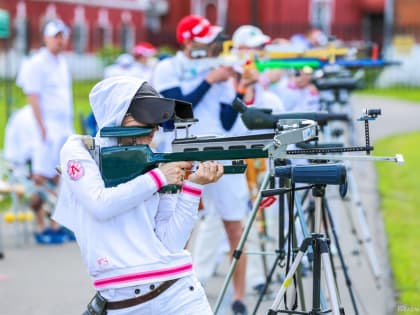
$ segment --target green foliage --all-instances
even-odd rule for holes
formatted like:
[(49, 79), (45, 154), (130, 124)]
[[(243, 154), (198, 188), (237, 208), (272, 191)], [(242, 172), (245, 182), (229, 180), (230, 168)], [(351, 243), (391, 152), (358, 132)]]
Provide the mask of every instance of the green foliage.
[[(364, 76), (363, 80), (364, 86), (365, 87), (368, 89), (373, 89), (375, 88), (375, 84), (377, 80), (377, 79), (382, 71), (382, 68), (372, 68), (370, 69), (366, 69), (364, 72)], [(352, 71), (355, 72), (357, 71)]]
[(157, 54), (159, 55), (163, 54), (168, 55), (173, 55), (177, 52), (176, 51), (173, 47), (166, 45), (162, 45), (158, 47), (157, 52), (158, 50)]
[(385, 88), (369, 88), (355, 92), (359, 94), (364, 94), (368, 95), (377, 96), (402, 100), (420, 103), (420, 88), (418, 87), (396, 86), (395, 87)]
[(98, 81), (78, 81), (73, 84), (74, 118), (74, 124), (76, 133), (82, 133), (82, 126), (83, 122), (81, 121), (91, 112), (89, 101), (89, 93), (92, 88)]
[(420, 306), (420, 274), (418, 270), (418, 263), (420, 259), (420, 253), (417, 249), (420, 241), (420, 217), (418, 211), (420, 207), (420, 200), (417, 195), (420, 190), (420, 183), (419, 179), (420, 173), (420, 152), (417, 147), (420, 140), (420, 132), (398, 135), (384, 139), (375, 144), (375, 154), (381, 156), (402, 153), (405, 159), (404, 165), (398, 166), (393, 166), (386, 163), (376, 163), (379, 181), (379, 190), (387, 235), (389, 243), (389, 249), (391, 264), (394, 276), (396, 288), (399, 294), (399, 304), (408, 306), (406, 314), (411, 314), (408, 309)]

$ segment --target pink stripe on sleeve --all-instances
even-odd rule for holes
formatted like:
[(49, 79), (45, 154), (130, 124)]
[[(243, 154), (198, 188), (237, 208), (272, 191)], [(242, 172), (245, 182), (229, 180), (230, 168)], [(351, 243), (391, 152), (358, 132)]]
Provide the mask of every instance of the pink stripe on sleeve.
[(156, 171), (152, 170), (147, 173), (152, 177), (156, 185), (158, 190), (163, 187), (164, 183), (164, 182)]
[(188, 194), (199, 197), (201, 196), (202, 190), (199, 188), (194, 187), (184, 184), (182, 187), (182, 192)]

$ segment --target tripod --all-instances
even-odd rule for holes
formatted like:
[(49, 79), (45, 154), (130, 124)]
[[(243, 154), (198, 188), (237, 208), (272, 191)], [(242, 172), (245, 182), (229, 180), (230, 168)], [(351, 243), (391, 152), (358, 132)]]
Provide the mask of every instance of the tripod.
[[(255, 306), (252, 314), (256, 315), (259, 307), (268, 288), (272, 280), (273, 275), (278, 266), (282, 267), (282, 263), (287, 255), (285, 248), (286, 242), (286, 236), (289, 240), (289, 243), (297, 244), (297, 238), (291, 225), (298, 219), (302, 230), (303, 236), (305, 237), (309, 236), (309, 234), (304, 217), (301, 200), (298, 194), (292, 195), (294, 192), (290, 187), (290, 181), (283, 177), (279, 177), (281, 189), (272, 189), (263, 191), (261, 195), (265, 196), (279, 195), (279, 206), (278, 213), (279, 217), (278, 222), (278, 246), (275, 251), (276, 257), (268, 274), (267, 274), (264, 286), (260, 293), (259, 297)], [(285, 228), (285, 194), (288, 198), (289, 216), (289, 231), (285, 236), (283, 232)], [(301, 305), (305, 308), (305, 299), (304, 299), (302, 278), (298, 276), (298, 284), (300, 300)], [(293, 202), (295, 200), (296, 214), (290, 209), (294, 209)], [(304, 187), (305, 190), (304, 197), (308, 191), (307, 187)], [(293, 236), (293, 240), (289, 239)]]
[(312, 188), (312, 192), (315, 199), (315, 205), (313, 213), (313, 233), (303, 240), (298, 253), (286, 277), (268, 314), (276, 314), (277, 312), (296, 313), (296, 312), (278, 310), (282, 299), (291, 283), (291, 280), (295, 273), (306, 251), (312, 249), (313, 263), (313, 280), (312, 311), (308, 313), (300, 312), (296, 314), (320, 314), (321, 310), (320, 263), (322, 260), (324, 266), (327, 285), (332, 307), (333, 314), (344, 314), (344, 309), (339, 307), (339, 299), (338, 292), (335, 285), (335, 274), (329, 253), (328, 240), (320, 233), (321, 229), (321, 220), (323, 217), (325, 227), (327, 227), (326, 216), (327, 213), (342, 266), (355, 313), (358, 314), (358, 312), (350, 280), (338, 240), (331, 214), (327, 203), (325, 199), (325, 185), (332, 184), (340, 185), (345, 183), (346, 174), (344, 165), (339, 164), (312, 165), (297, 166), (290, 168), (276, 168), (276, 175), (288, 175), (294, 182), (309, 183), (315, 183)]
[[(321, 308), (321, 262), (323, 263), (328, 291), (331, 303), (331, 308), (333, 315), (345, 314), (340, 312), (339, 302), (334, 279), (334, 274), (332, 268), (332, 264), (330, 258), (328, 241), (323, 234), (317, 233), (320, 230), (322, 214), (322, 210), (320, 200), (316, 200), (315, 205), (314, 220), (315, 232), (303, 240), (298, 252), (286, 276), (272, 305), (267, 314), (272, 315), (282, 312), (292, 314), (309, 314), (317, 315), (323, 312)], [(279, 308), (287, 289), (291, 284), (294, 276), (305, 254), (308, 250), (310, 245), (312, 249), (313, 261), (313, 275), (312, 310), (308, 313), (301, 312), (297, 313), (292, 311), (280, 311)], [(321, 198), (316, 195), (316, 190), (314, 191), (314, 197)], [(315, 186), (315, 189), (320, 188)]]

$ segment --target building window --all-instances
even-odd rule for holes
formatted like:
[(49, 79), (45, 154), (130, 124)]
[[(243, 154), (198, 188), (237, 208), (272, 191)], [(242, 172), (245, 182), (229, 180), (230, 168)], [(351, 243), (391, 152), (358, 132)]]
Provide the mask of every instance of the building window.
[(134, 46), (135, 42), (135, 29), (132, 22), (132, 17), (130, 12), (126, 11), (124, 11), (121, 15), (121, 21), (122, 21), (120, 33), (120, 45), (124, 52), (131, 52)]
[(81, 54), (85, 53), (87, 49), (88, 39), (88, 27), (87, 22), (85, 16), (85, 9), (81, 6), (76, 6), (74, 14), (73, 37), (73, 46), (76, 53)]
[(100, 49), (106, 46), (114, 44), (112, 42), (112, 26), (109, 20), (108, 11), (105, 9), (101, 9), (98, 13), (98, 22), (95, 34), (96, 41), (95, 46)]
[(121, 27), (121, 46), (124, 52), (131, 52), (133, 48), (134, 44), (134, 29), (131, 24), (122, 24)]
[(210, 21), (212, 23), (225, 27), (227, 23), (227, 13), (228, 1), (222, 0), (191, 0), (191, 13), (207, 17)]
[(333, 0), (311, 0), (310, 5), (310, 23), (312, 27), (317, 28), (321, 30), (327, 34), (330, 34), (333, 12)]
[(15, 49), (21, 54), (25, 54), (25, 55), (29, 53), (30, 45), (30, 26), (28, 18), (27, 20), (27, 15), (25, 2), (19, 1), (16, 7), (17, 11), (16, 16), (14, 23), (14, 31), (15, 35), (14, 42)]
[(205, 16), (212, 24), (217, 24), (217, 10), (216, 5), (211, 3), (207, 5), (205, 11), (206, 11)]
[(74, 49), (77, 54), (81, 54), (85, 53), (87, 49), (88, 37), (88, 33), (87, 26), (84, 24), (75, 24), (73, 28), (73, 43)]

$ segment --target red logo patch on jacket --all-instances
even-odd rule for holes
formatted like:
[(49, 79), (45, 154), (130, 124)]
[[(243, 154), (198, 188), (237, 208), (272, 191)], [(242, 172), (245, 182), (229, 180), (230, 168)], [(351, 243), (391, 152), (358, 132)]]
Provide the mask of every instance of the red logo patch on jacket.
[(82, 165), (79, 161), (73, 160), (69, 160), (67, 164), (67, 172), (70, 178), (71, 179), (75, 181), (81, 178), (84, 174), (84, 169)]

